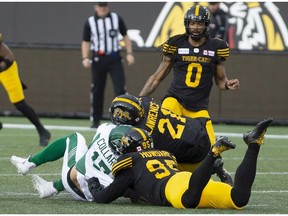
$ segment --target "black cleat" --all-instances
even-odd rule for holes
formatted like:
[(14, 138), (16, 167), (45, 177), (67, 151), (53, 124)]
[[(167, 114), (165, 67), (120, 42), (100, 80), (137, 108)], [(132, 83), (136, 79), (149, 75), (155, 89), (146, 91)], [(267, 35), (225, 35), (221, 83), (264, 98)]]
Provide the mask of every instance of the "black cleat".
[(225, 151), (231, 149), (233, 149), (237, 146), (229, 140), (228, 137), (224, 136), (221, 136), (217, 138), (216, 142), (212, 147), (212, 152), (214, 153), (214, 157), (222, 156), (221, 155), (221, 153)]
[(233, 178), (231, 176), (223, 166), (223, 160), (221, 158), (217, 158), (214, 163), (213, 168), (213, 173), (216, 173), (219, 178), (220, 178), (221, 182), (225, 183), (233, 187)]
[(47, 130), (45, 129), (44, 131), (40, 133), (40, 141), (39, 146), (43, 146), (43, 147), (47, 146), (49, 142), (51, 137), (51, 133)]
[(254, 144), (252, 143), (260, 145), (264, 144), (264, 136), (266, 132), (268, 127), (269, 127), (273, 120), (273, 118), (268, 118), (258, 123), (256, 127), (251, 131), (247, 131), (249, 132), (243, 134), (243, 139), (244, 141), (247, 145), (252, 144)]
[(0, 122), (0, 131), (3, 127), (2, 122)]

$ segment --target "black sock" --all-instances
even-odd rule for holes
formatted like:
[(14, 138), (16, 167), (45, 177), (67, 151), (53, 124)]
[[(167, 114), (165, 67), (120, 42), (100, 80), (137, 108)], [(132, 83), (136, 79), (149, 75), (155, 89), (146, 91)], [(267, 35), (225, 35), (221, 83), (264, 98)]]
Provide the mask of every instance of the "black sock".
[(201, 195), (203, 190), (209, 181), (210, 180), (213, 169), (213, 165), (217, 157), (213, 157), (214, 153), (210, 150), (201, 164), (193, 173), (190, 179), (189, 184), (189, 188), (184, 194), (182, 197), (182, 202), (186, 209), (187, 208), (196, 208), (198, 205), (200, 201)]
[(14, 104), (17, 109), (27, 118), (29, 119), (31, 123), (35, 126), (38, 132), (39, 133), (43, 132), (45, 129), (41, 123), (36, 113), (33, 108), (28, 105), (24, 100), (21, 101)]
[(236, 206), (241, 207), (245, 206), (248, 202), (251, 194), (251, 189), (255, 178), (257, 165), (257, 160), (260, 147), (258, 144), (249, 144), (243, 160), (236, 170), (234, 181), (234, 186), (232, 190), (231, 195), (233, 201)]

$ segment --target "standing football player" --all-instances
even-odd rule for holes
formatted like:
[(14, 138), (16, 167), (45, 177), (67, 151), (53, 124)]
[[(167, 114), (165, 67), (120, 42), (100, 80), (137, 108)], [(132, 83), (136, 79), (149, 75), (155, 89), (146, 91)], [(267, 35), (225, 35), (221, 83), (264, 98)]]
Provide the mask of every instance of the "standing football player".
[[(33, 108), (26, 103), (22, 84), (18, 72), (18, 67), (14, 55), (10, 49), (2, 40), (2, 35), (0, 32), (0, 80), (9, 97), (10, 102), (36, 127), (38, 133), (40, 138), (39, 145), (42, 146), (46, 146), (50, 140), (51, 136), (50, 132), (44, 128), (37, 115)], [(0, 122), (0, 129), (2, 128), (2, 124)]]
[[(153, 93), (160, 83), (168, 74), (173, 69), (174, 73), (174, 78), (172, 83), (165, 96), (161, 107), (170, 110), (179, 115), (195, 118), (201, 117), (210, 118), (208, 110), (209, 97), (214, 78), (216, 85), (222, 90), (237, 90), (240, 86), (238, 79), (228, 79), (225, 70), (224, 62), (229, 56), (229, 47), (227, 43), (220, 39), (212, 39), (209, 35), (209, 25), (211, 17), (210, 12), (204, 7), (197, 4), (191, 7), (186, 13), (184, 18), (185, 34), (177, 35), (172, 37), (162, 45), (163, 53), (163, 58), (161, 63), (155, 73), (149, 77), (139, 96), (147, 96)], [(215, 144), (215, 135), (211, 120), (209, 120), (206, 125), (211, 144)]]

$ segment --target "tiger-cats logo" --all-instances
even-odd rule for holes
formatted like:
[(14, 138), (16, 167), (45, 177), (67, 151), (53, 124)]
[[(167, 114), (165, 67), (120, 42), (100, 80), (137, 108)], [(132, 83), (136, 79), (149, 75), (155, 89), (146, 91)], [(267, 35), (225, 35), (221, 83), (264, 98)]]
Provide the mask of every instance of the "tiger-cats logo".
[[(256, 2), (230, 2), (226, 3), (221, 3), (220, 8), (226, 12), (229, 18), (228, 21), (229, 25), (228, 30), (228, 41), (230, 49), (249, 50), (258, 50), (281, 51), (288, 49), (288, 32), (287, 27), (281, 15), (278, 7), (273, 2), (264, 2), (260, 3)], [(167, 2), (164, 6), (157, 19), (145, 43), (145, 47), (158, 47), (170, 37), (177, 34), (181, 34), (185, 32), (183, 21), (186, 11), (195, 3), (187, 2)], [(203, 6), (207, 6), (208, 2), (198, 3)]]

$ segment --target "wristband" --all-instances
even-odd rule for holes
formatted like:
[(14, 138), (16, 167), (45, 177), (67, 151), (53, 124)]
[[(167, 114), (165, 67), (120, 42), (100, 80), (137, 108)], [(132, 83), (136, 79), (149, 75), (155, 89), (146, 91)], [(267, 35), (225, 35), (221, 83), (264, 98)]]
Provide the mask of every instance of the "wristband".
[(228, 87), (228, 80), (225, 84), (225, 89), (227, 90), (231, 89)]

